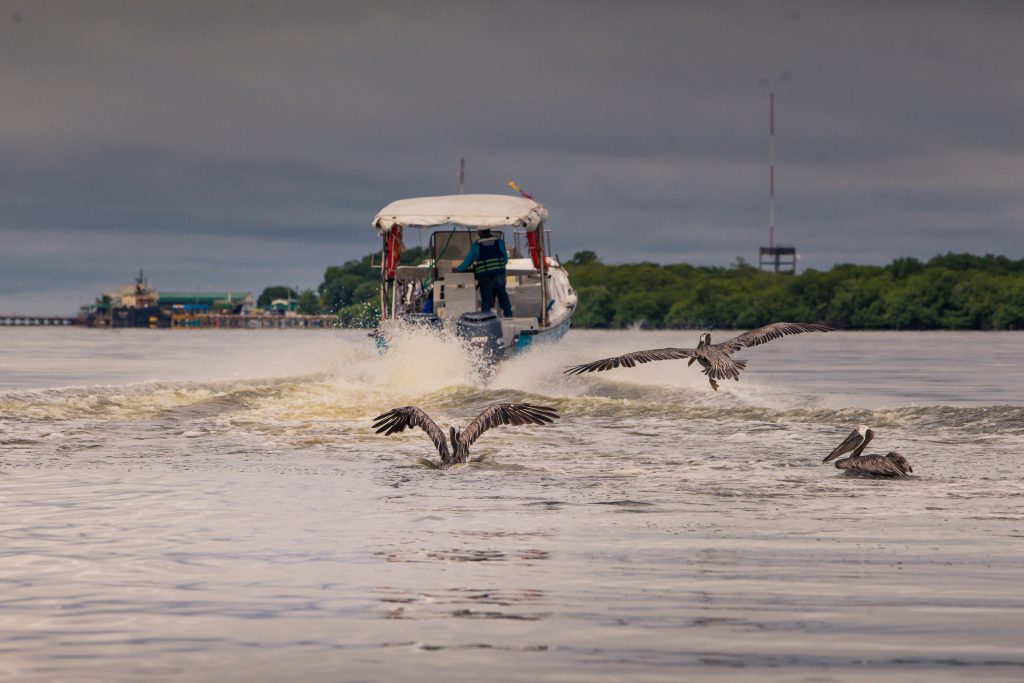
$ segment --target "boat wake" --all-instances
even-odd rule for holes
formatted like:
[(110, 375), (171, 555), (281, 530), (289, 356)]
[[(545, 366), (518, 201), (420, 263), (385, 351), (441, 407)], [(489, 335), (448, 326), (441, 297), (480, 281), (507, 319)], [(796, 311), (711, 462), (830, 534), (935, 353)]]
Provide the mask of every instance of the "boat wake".
[(302, 375), (204, 382), (159, 381), (0, 393), (0, 444), (57, 439), (62, 430), (131, 430), (143, 425), (178, 426), (182, 432), (210, 433), (251, 430), (265, 436), (304, 432), (314, 442), (341, 445), (373, 435), (368, 420), (395, 406), (419, 405), (446, 422), (469, 421), (485, 406), (499, 401), (525, 401), (555, 406), (564, 417), (563, 430), (580, 421), (628, 429), (639, 422), (675, 424), (727, 424), (735, 431), (781, 428), (792, 423), (846, 428), (862, 422), (878, 428), (964, 434), (1014, 436), (1024, 435), (1024, 406), (907, 405), (891, 407), (823, 406), (813, 391), (773, 387), (768, 392), (755, 380), (725, 384), (720, 392), (710, 392), (702, 376), (679, 363), (652, 364), (624, 372), (569, 378), (561, 372), (581, 355), (568, 344), (541, 348), (503, 363), (488, 372), (473, 350), (444, 335), (421, 329), (404, 329), (393, 335), (388, 353), (380, 353), (368, 339), (340, 345)]

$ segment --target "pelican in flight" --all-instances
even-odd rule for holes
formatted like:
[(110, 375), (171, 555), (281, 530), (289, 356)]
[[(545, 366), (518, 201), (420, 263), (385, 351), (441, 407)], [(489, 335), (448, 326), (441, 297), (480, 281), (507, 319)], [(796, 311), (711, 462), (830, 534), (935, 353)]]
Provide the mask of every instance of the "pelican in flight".
[(753, 347), (784, 336), (814, 331), (827, 332), (835, 329), (821, 324), (806, 323), (776, 322), (744, 333), (720, 343), (712, 344), (710, 333), (702, 333), (697, 348), (667, 348), (637, 351), (571, 367), (564, 374), (576, 375), (588, 372), (611, 370), (620, 367), (629, 367), (654, 361), (688, 358), (688, 365), (699, 362), (703, 373), (708, 376), (712, 388), (717, 391), (719, 386), (716, 380), (727, 379), (739, 380), (739, 372), (746, 368), (746, 360), (733, 360), (732, 355), (744, 347)]
[(909, 462), (899, 453), (892, 451), (884, 455), (875, 454), (861, 455), (867, 445), (873, 438), (876, 433), (865, 425), (859, 425), (843, 442), (824, 458), (823, 463), (827, 463), (848, 452), (853, 451), (851, 456), (837, 460), (835, 464), (836, 468), (852, 473), (894, 477), (906, 476), (913, 471)]
[(395, 408), (375, 418), (373, 426), (378, 434), (383, 432), (387, 435), (403, 431), (407, 428), (419, 427), (429, 436), (441, 457), (440, 469), (446, 469), (456, 464), (468, 462), (469, 448), (487, 429), (503, 425), (544, 424), (552, 423), (559, 416), (554, 408), (525, 403), (500, 403), (489, 406), (462, 431), (451, 425), (449, 433), (451, 450), (442, 429), (422, 410), (413, 406)]

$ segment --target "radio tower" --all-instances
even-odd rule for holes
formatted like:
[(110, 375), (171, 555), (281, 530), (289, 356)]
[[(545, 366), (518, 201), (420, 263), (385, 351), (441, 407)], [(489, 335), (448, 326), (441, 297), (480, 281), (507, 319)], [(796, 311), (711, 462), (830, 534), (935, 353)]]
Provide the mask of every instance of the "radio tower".
[(768, 247), (760, 247), (759, 260), (759, 267), (763, 270), (767, 267), (776, 273), (783, 272), (795, 272), (796, 266), (796, 250), (794, 245), (775, 245), (774, 234), (775, 229), (774, 218), (775, 170), (775, 100), (774, 91), (770, 95), (769, 135), (770, 139), (769, 190), (769, 236)]
[(774, 92), (771, 92), (770, 97), (770, 186), (769, 209), (769, 249), (774, 248), (774, 198), (775, 178), (774, 174), (775, 168), (774, 164), (775, 158), (775, 101)]

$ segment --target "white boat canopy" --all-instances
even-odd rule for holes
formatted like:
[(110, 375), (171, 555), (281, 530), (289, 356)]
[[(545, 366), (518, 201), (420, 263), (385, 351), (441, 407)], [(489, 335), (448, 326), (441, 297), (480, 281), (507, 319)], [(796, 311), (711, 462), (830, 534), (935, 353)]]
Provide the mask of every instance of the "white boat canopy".
[(374, 218), (372, 226), (381, 233), (396, 224), (402, 227), (431, 228), (447, 225), (476, 228), (498, 228), (506, 226), (521, 227), (532, 233), (548, 218), (547, 209), (534, 200), (510, 195), (468, 194), (404, 199), (393, 202), (382, 209)]

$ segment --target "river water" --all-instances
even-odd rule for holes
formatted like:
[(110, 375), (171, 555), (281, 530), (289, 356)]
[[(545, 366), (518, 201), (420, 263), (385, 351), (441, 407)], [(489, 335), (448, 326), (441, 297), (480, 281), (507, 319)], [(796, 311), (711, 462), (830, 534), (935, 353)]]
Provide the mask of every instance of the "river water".
[[(839, 333), (798, 335), (736, 354), (750, 361), (741, 381), (712, 392), (704, 377), (678, 360), (576, 378), (560, 374), (567, 365), (640, 348), (696, 345), (697, 332), (571, 332), (560, 344), (505, 363), (489, 380), (481, 377), (471, 356), (445, 339), (404, 336), (382, 357), (364, 334), (352, 331), (95, 331), (75, 329), (2, 329), (0, 333), (0, 679), (22, 681), (482, 681), (903, 681), (1024, 680), (1024, 335), (1017, 333)], [(369, 429), (373, 417), (395, 406), (419, 404), (443, 426), (468, 423), (486, 405), (503, 399), (555, 405), (563, 417), (555, 425), (494, 429), (472, 447), (494, 462), (440, 472), (415, 465), (433, 446), (420, 430), (383, 438)], [(900, 451), (913, 463), (915, 476), (902, 481), (848, 477), (820, 460), (860, 422), (878, 432), (868, 452)]]

